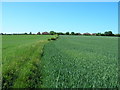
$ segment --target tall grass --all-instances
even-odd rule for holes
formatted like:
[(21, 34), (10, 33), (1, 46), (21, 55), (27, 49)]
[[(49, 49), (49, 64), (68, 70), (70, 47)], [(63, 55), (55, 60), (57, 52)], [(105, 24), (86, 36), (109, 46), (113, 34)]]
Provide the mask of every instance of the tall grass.
[(3, 57), (2, 61), (3, 67), (2, 66), (3, 82), (2, 87), (5, 88), (36, 88), (40, 87), (42, 82), (41, 81), (41, 64), (40, 66), (41, 60), (41, 56), (43, 52), (43, 48), (46, 43), (48, 43), (48, 38), (54, 37), (55, 36), (46, 35), (42, 36), (44, 35), (6, 35), (4, 36), (3, 37), (3, 42), (2, 53), (3, 51), (2, 57)]

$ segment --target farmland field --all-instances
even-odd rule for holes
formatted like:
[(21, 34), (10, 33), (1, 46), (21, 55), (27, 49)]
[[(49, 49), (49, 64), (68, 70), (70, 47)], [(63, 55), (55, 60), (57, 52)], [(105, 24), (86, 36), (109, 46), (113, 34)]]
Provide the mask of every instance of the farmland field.
[(48, 41), (47, 39), (48, 39), (56, 36), (44, 35), (45, 36), (41, 35), (3, 35), (2, 38), (2, 70), (3, 82), (2, 84), (3, 88), (30, 88), (28, 87), (34, 88), (40, 86), (41, 82), (40, 80), (41, 76), (41, 71), (40, 66), (41, 56), (43, 52), (42, 50), (44, 45), (49, 42)]
[(44, 49), (44, 53), (41, 64), (42, 66), (42, 80), (43, 82), (42, 87), (53, 88), (95, 88), (113, 88), (118, 87), (118, 38), (116, 37), (111, 37), (83, 36), (60, 36), (58, 40), (56, 41), (51, 42), (45, 45)]
[(49, 38), (56, 37), (55, 35), (3, 35), (2, 38), (2, 66), (3, 85), (2, 83), (3, 88), (91, 88), (89, 87), (96, 88), (113, 88), (118, 87), (118, 37), (87, 36), (75, 36), (71, 35), (70, 37), (69, 35), (59, 36), (58, 40), (52, 41), (48, 41)]

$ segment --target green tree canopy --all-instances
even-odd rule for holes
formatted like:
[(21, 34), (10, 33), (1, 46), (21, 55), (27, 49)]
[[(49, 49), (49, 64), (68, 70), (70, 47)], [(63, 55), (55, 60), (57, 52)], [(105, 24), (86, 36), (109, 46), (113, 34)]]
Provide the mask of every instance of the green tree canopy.
[(28, 33), (31, 35), (32, 33), (33, 32)]
[(72, 32), (71, 31), (71, 35), (74, 35), (76, 33)]
[(56, 34), (56, 32), (52, 31), (50, 31), (51, 36), (52, 35)]
[(69, 32), (66, 32), (66, 35), (69, 35)]
[(105, 34), (105, 36), (112, 36), (113, 35), (112, 31), (107, 31), (103, 34)]

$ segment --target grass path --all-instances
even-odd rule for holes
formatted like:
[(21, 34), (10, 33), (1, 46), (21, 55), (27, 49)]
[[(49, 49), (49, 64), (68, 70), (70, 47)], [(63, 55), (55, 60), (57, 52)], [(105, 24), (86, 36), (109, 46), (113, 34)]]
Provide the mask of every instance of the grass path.
[(48, 43), (48, 39), (56, 36), (44, 35), (45, 36), (41, 35), (6, 35), (4, 36), (3, 37), (3, 41), (2, 46), (3, 44), (2, 50), (3, 54), (2, 55), (3, 59), (2, 60), (3, 68), (2, 66), (3, 82), (3, 88), (36, 88), (40, 87), (42, 82), (41, 81), (41, 68), (40, 64), (41, 60), (41, 54), (43, 53), (43, 49), (44, 45)]

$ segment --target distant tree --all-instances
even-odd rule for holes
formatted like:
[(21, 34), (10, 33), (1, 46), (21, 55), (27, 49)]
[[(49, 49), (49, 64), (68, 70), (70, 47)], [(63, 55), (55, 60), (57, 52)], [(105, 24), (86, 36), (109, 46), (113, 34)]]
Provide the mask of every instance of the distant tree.
[(42, 32), (42, 35), (49, 35), (49, 33), (47, 32)]
[(2, 33), (0, 33), (0, 35), (5, 35)]
[(91, 35), (96, 35), (96, 33), (92, 33)]
[(81, 33), (75, 33), (75, 35), (81, 35)]
[(74, 35), (78, 35), (78, 33), (74, 33)]
[(33, 32), (28, 33), (31, 35), (32, 33)]
[(72, 32), (71, 31), (71, 35), (74, 35), (76, 33)]
[(50, 35), (53, 35), (57, 33), (53, 31), (50, 31)]
[(115, 36), (120, 37), (120, 34), (115, 34)]
[(101, 36), (101, 33), (96, 33), (96, 36)]
[(88, 33), (83, 33), (83, 35), (87, 35), (88, 36), (92, 34)]
[(38, 32), (37, 35), (40, 35), (42, 33)]
[(27, 33), (23, 33), (26, 35), (27, 35)]
[(60, 32), (56, 33), (56, 34), (60, 35), (64, 35), (64, 33)]
[(107, 31), (103, 34), (106, 36), (113, 36), (113, 35), (112, 31)]
[(105, 36), (106, 35), (102, 33), (101, 36)]
[(66, 35), (69, 35), (69, 32), (66, 32)]

